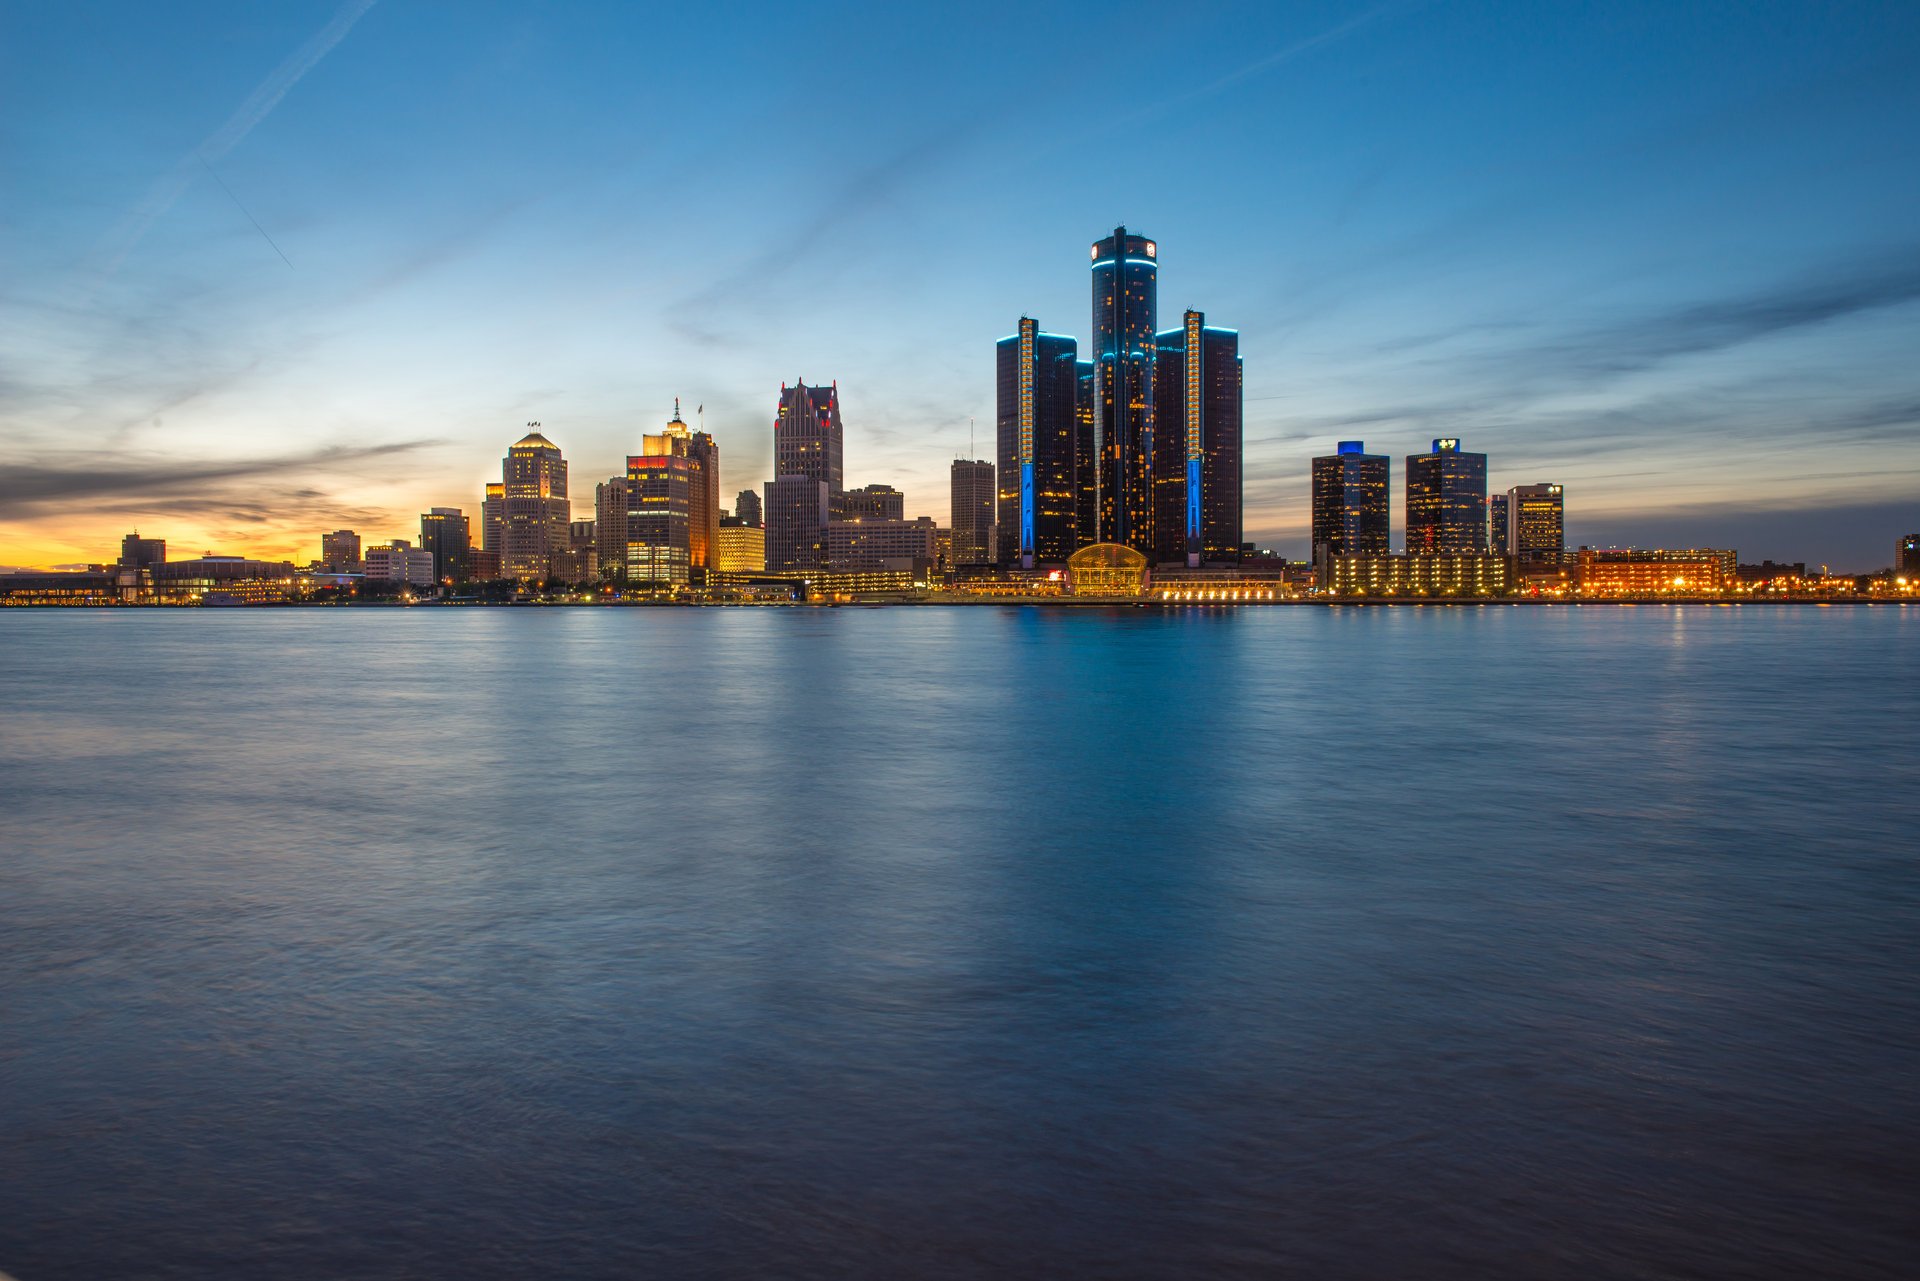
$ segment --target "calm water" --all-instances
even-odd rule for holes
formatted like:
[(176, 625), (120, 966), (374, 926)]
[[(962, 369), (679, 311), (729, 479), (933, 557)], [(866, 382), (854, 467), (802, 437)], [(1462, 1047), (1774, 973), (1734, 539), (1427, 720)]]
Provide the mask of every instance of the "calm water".
[(0, 1269), (27, 1281), (116, 1278), (1273, 1276), (1666, 1278), (1913, 1276), (1920, 1235), (1920, 608), (1298, 609), (1174, 614), (1003, 609), (0, 612)]

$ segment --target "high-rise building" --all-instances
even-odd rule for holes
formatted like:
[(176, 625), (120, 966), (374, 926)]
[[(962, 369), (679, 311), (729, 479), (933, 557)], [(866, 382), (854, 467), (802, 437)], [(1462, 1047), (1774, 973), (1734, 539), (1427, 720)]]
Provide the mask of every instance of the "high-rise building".
[(1564, 500), (1563, 485), (1544, 483), (1511, 487), (1508, 492), (1506, 505), (1507, 525), (1503, 552), (1525, 565), (1558, 565), (1564, 560)]
[(629, 496), (629, 487), (626, 477), (616, 476), (598, 484), (595, 493), (595, 517), (596, 567), (597, 577), (605, 581), (624, 582), (626, 578)]
[(1152, 481), (1154, 452), (1157, 279), (1157, 244), (1118, 226), (1112, 235), (1092, 244), (1092, 265), (1093, 451), (1097, 460), (1092, 476), (1080, 479), (1081, 500), (1094, 503), (1096, 540), (1129, 545), (1151, 556), (1155, 549)]
[(1330, 557), (1355, 555), (1381, 558), (1389, 553), (1390, 510), (1389, 505), (1390, 460), (1387, 456), (1366, 454), (1363, 441), (1340, 441), (1335, 454), (1313, 458), (1311, 465), (1312, 496), (1311, 531), (1313, 562), (1318, 568)]
[(1207, 326), (1202, 311), (1186, 310), (1180, 328), (1157, 335), (1154, 410), (1154, 560), (1196, 567), (1205, 563), (1238, 562), (1241, 551), (1242, 507), (1242, 370), (1237, 331)]
[(1895, 571), (1903, 575), (1920, 574), (1920, 534), (1908, 534), (1901, 539), (1896, 550)]
[(673, 416), (662, 433), (683, 440), (688, 474), (688, 560), (690, 579), (685, 581), (704, 582), (706, 573), (712, 566), (713, 546), (719, 519), (719, 449), (712, 437), (703, 431), (691, 431), (681, 417), (680, 402), (675, 398)]
[(982, 460), (956, 460), (950, 465), (951, 541), (950, 564), (986, 564), (992, 559), (995, 500), (993, 463)]
[(997, 415), (999, 560), (1007, 565), (1031, 568), (1038, 564), (1063, 564), (1076, 548), (1076, 343), (1074, 338), (1040, 332), (1037, 321), (1022, 316), (1017, 331), (997, 344)]
[(843, 456), (844, 430), (837, 395), (837, 383), (824, 387), (809, 387), (802, 382), (790, 387), (783, 384), (775, 426), (774, 463), (776, 477), (802, 476), (828, 484), (830, 500), (838, 501), (843, 489)]
[(504, 485), (500, 483), (490, 483), (485, 485), (481, 507), (481, 549), (500, 559), (504, 553)]
[(765, 530), (756, 524), (749, 525), (740, 516), (722, 518), (717, 531), (716, 556), (715, 568), (722, 573), (759, 573), (765, 571)]
[(761, 497), (759, 493), (750, 489), (738, 491), (734, 515), (745, 525), (758, 528), (763, 526)]
[(530, 433), (511, 446), (503, 462), (502, 531), (502, 558), (505, 575), (518, 579), (543, 579), (553, 574), (556, 559), (564, 557), (569, 549), (570, 507), (567, 484), (567, 465), (560, 450), (538, 430), (540, 423), (529, 423)]
[(937, 527), (932, 518), (923, 516), (914, 520), (888, 519), (835, 520), (830, 522), (828, 532), (828, 568), (834, 571), (902, 568), (912, 570), (917, 564), (930, 569), (937, 558)]
[(1487, 548), (1486, 503), (1486, 455), (1461, 451), (1457, 438), (1435, 439), (1430, 453), (1407, 456), (1405, 511), (1406, 547), (1409, 554), (1483, 554)]
[(1097, 416), (1095, 364), (1092, 360), (1075, 360), (1075, 549), (1098, 543), (1100, 510), (1098, 496), (1101, 463), (1096, 445), (1097, 438), (1095, 424)]
[(863, 487), (843, 491), (833, 513), (834, 520), (904, 520), (904, 495), (894, 487), (882, 484), (871, 484)]
[(691, 515), (695, 475), (689, 454), (690, 434), (676, 416), (662, 433), (642, 436), (642, 454), (628, 457), (626, 579), (630, 584), (685, 585), (691, 581)]
[(765, 486), (765, 549), (766, 569), (773, 571), (812, 571), (825, 570), (826, 538), (831, 506), (830, 488), (826, 481), (803, 475), (778, 476)]
[(565, 578), (574, 583), (590, 583), (598, 578), (597, 519), (589, 518), (571, 521), (569, 527), (569, 548)]
[(421, 545), (432, 557), (434, 579), (439, 582), (460, 581), (469, 577), (468, 554), (471, 542), (468, 518), (457, 508), (436, 507), (421, 516)]
[[(166, 543), (164, 539), (142, 538), (135, 532), (123, 537), (118, 565), (122, 568), (140, 569), (166, 563)], [(327, 538), (323, 535), (323, 554)]]
[(327, 570), (337, 573), (347, 573), (358, 572), (361, 562), (361, 538), (355, 531), (342, 529), (322, 535), (322, 554), (321, 559)]
[(1489, 549), (1491, 554), (1502, 556), (1509, 555), (1509, 515), (1508, 494), (1491, 494), (1487, 499), (1488, 511)]

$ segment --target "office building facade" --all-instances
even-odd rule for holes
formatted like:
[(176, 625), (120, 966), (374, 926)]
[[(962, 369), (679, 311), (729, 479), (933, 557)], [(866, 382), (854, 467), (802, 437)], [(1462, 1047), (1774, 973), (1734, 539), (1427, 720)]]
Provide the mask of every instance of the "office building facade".
[(1124, 226), (1092, 245), (1091, 440), (1087, 442), (1095, 460), (1089, 476), (1080, 479), (1080, 500), (1093, 504), (1093, 541), (1123, 544), (1151, 556), (1155, 550), (1153, 476), (1155, 409), (1157, 286), (1157, 245), (1153, 240), (1129, 233)]
[(570, 546), (569, 526), (571, 519), (566, 462), (559, 448), (538, 431), (539, 423), (531, 423), (529, 433), (511, 447), (503, 462), (501, 517), (501, 554), (505, 576), (524, 580), (544, 579), (553, 573), (556, 560), (564, 558)]
[(955, 460), (950, 467), (950, 508), (951, 536), (949, 565), (967, 564), (976, 565), (989, 563), (994, 558), (995, 466), (986, 460)]
[(759, 573), (766, 569), (765, 544), (765, 530), (756, 524), (749, 524), (737, 516), (723, 517), (717, 532), (715, 568), (718, 573)]
[(1499, 493), (1488, 496), (1488, 546), (1491, 554), (1504, 556), (1509, 554), (1509, 518), (1508, 495)]
[(1457, 438), (1434, 439), (1430, 453), (1407, 456), (1405, 509), (1406, 549), (1409, 554), (1471, 555), (1487, 552), (1486, 497), (1486, 455), (1463, 451)]
[[(166, 543), (164, 539), (142, 538), (135, 532), (123, 537), (118, 564), (120, 568), (142, 569), (166, 562)], [(326, 540), (323, 536), (323, 555), (325, 550)]]
[(911, 521), (902, 519), (872, 520), (838, 520), (830, 522), (828, 530), (828, 568), (837, 572), (899, 568), (931, 568), (937, 558), (937, 527), (932, 518), (923, 516)]
[(809, 387), (802, 382), (790, 387), (783, 384), (775, 425), (774, 464), (776, 478), (799, 476), (827, 484), (830, 501), (838, 501), (844, 486), (843, 462), (844, 430), (837, 393), (837, 383), (824, 387)]
[(1507, 528), (1500, 553), (1512, 556), (1523, 565), (1558, 566), (1564, 559), (1564, 489), (1560, 484), (1543, 483), (1511, 487), (1507, 493), (1505, 508)]
[(1035, 320), (1023, 316), (1015, 333), (997, 343), (997, 523), (1000, 563), (1024, 569), (1046, 564), (1063, 564), (1077, 546), (1076, 497), (1076, 443), (1077, 345), (1073, 338), (1041, 332)]
[(625, 582), (626, 576), (628, 525), (629, 485), (626, 476), (617, 476), (598, 484), (595, 491), (595, 518), (596, 576), (600, 581)]
[(834, 520), (904, 520), (904, 495), (894, 487), (882, 484), (871, 484), (866, 486), (844, 490), (833, 514)]
[(831, 496), (828, 482), (808, 476), (779, 476), (767, 484), (764, 497), (766, 570), (788, 572), (825, 571), (827, 528), (830, 520)]
[(1320, 567), (1329, 556), (1386, 556), (1390, 550), (1390, 458), (1366, 453), (1363, 441), (1340, 441), (1335, 454), (1316, 457), (1311, 461), (1311, 547), (1313, 563)]
[(761, 496), (758, 492), (750, 489), (738, 491), (734, 515), (748, 526), (759, 527), (763, 525)]
[(1154, 418), (1154, 560), (1163, 564), (1234, 564), (1241, 557), (1243, 375), (1236, 331), (1205, 325), (1204, 313), (1190, 309), (1183, 314), (1181, 327), (1156, 335)]
[(676, 416), (662, 433), (642, 436), (642, 454), (628, 457), (625, 580), (631, 586), (680, 587), (692, 582), (692, 510), (695, 481), (690, 452), (691, 437), (680, 420)]
[(436, 507), (421, 516), (421, 546), (432, 556), (435, 580), (441, 582), (463, 581), (469, 576), (468, 554), (471, 542), (468, 518), (457, 508)]
[(330, 572), (341, 573), (358, 572), (361, 562), (361, 538), (354, 530), (337, 530), (322, 536), (321, 562)]

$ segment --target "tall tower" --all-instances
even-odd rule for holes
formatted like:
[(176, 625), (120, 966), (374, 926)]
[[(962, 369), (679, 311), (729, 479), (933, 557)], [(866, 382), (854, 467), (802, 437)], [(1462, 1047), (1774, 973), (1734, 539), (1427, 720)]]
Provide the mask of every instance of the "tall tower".
[(1242, 523), (1242, 370), (1237, 331), (1206, 326), (1203, 312), (1187, 310), (1180, 328), (1157, 335), (1153, 488), (1155, 561), (1196, 567), (1202, 563), (1230, 563), (1239, 561)]
[(993, 533), (995, 517), (995, 465), (984, 460), (956, 460), (951, 464), (950, 483), (951, 565), (974, 565), (988, 563), (993, 555)]
[(508, 578), (537, 579), (552, 575), (554, 562), (570, 550), (570, 508), (567, 485), (567, 465), (559, 449), (539, 432), (540, 423), (529, 423), (530, 433), (511, 446), (503, 462), (503, 481), (501, 531), (502, 570)]
[(691, 581), (691, 513), (693, 490), (693, 470), (689, 452), (691, 434), (679, 418), (676, 401), (676, 416), (659, 435), (642, 435), (642, 454), (627, 458), (626, 581), (631, 584), (686, 585)]
[(828, 484), (831, 501), (837, 502), (843, 491), (843, 452), (844, 436), (836, 383), (823, 387), (809, 387), (800, 382), (790, 388), (783, 384), (775, 426), (774, 463), (775, 477), (801, 476)]
[(1524, 564), (1560, 565), (1564, 558), (1564, 487), (1558, 484), (1543, 483), (1511, 487), (1507, 494), (1506, 513), (1507, 526), (1501, 551)]
[(1313, 458), (1311, 465), (1311, 530), (1313, 563), (1318, 568), (1328, 556), (1386, 556), (1389, 552), (1389, 501), (1390, 457), (1365, 453), (1363, 441), (1340, 441), (1335, 454)]
[(1431, 452), (1406, 457), (1405, 515), (1407, 552), (1411, 554), (1481, 554), (1487, 551), (1486, 454), (1462, 452), (1458, 438), (1434, 439)]
[(1091, 246), (1092, 271), (1093, 447), (1097, 463), (1090, 485), (1097, 541), (1124, 543), (1151, 556), (1154, 552), (1152, 483), (1155, 415), (1154, 383), (1157, 292), (1157, 246), (1153, 240), (1130, 234), (1123, 226)]
[(688, 556), (691, 581), (704, 583), (706, 571), (711, 568), (719, 518), (719, 450), (712, 437), (703, 430), (691, 432), (682, 419), (679, 399), (675, 397), (673, 416), (664, 430), (664, 435), (685, 441), (685, 455), (688, 461)]
[(1005, 565), (1027, 568), (1049, 563), (1064, 563), (1077, 547), (1075, 514), (1076, 368), (1077, 345), (1073, 338), (1041, 332), (1033, 319), (1022, 316), (1016, 333), (997, 343), (998, 558)]

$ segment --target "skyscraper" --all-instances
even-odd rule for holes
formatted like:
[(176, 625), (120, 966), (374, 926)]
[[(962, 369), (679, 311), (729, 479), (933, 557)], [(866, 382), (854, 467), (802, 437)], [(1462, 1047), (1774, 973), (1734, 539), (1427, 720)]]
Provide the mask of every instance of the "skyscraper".
[(339, 573), (357, 572), (361, 563), (361, 538), (355, 531), (342, 529), (322, 535), (322, 561), (329, 571)]
[(503, 556), (504, 540), (504, 485), (499, 483), (488, 483), (484, 489), (481, 510), (481, 548), (497, 559)]
[(1162, 563), (1234, 563), (1240, 559), (1242, 519), (1242, 372), (1237, 331), (1206, 326), (1201, 311), (1187, 310), (1180, 327), (1156, 337), (1154, 415), (1154, 559)]
[(983, 460), (956, 460), (951, 464), (950, 481), (951, 525), (951, 564), (987, 564), (993, 557), (993, 534), (995, 505), (994, 464)]
[(1534, 484), (1511, 487), (1507, 496), (1507, 527), (1504, 553), (1513, 557), (1523, 564), (1558, 565), (1564, 560), (1564, 488), (1557, 484)]
[(603, 581), (622, 582), (626, 581), (629, 497), (629, 484), (625, 476), (615, 476), (597, 485), (595, 495), (595, 528), (597, 576)]
[(802, 475), (779, 476), (767, 484), (765, 495), (765, 557), (767, 569), (777, 571), (808, 571), (824, 569), (831, 498), (827, 482)]
[(1903, 537), (1898, 544), (1895, 565), (1896, 572), (1903, 575), (1920, 574), (1920, 534), (1910, 534)]
[[(718, 445), (709, 434), (702, 431), (692, 431), (688, 437), (687, 454), (689, 465), (689, 562), (692, 581), (704, 583), (707, 571), (714, 568), (714, 551), (720, 511), (720, 460)], [(674, 423), (680, 423), (679, 404), (676, 398)]]
[(1076, 343), (1071, 337), (1043, 333), (1032, 318), (1021, 317), (1017, 331), (997, 344), (998, 559), (1005, 565), (1030, 568), (1038, 564), (1063, 564), (1077, 546), (1075, 511)]
[(745, 525), (758, 528), (763, 526), (761, 495), (756, 491), (749, 489), (739, 491), (736, 501), (735, 514)]
[[(135, 532), (123, 537), (118, 565), (122, 568), (146, 568), (166, 562), (166, 544), (164, 539), (142, 538)], [(323, 554), (326, 546), (326, 540), (323, 535)]]
[(1096, 540), (1126, 544), (1151, 556), (1154, 551), (1154, 507), (1152, 487), (1155, 419), (1154, 383), (1157, 293), (1157, 245), (1151, 239), (1129, 234), (1123, 226), (1092, 246), (1092, 450), (1097, 461), (1092, 476), (1081, 479), (1082, 500), (1094, 503)]
[(502, 527), (502, 570), (509, 579), (541, 579), (552, 574), (554, 561), (568, 552), (571, 512), (567, 488), (567, 465), (559, 449), (539, 432), (540, 423), (529, 423), (530, 432), (511, 447), (503, 462)]
[(1504, 494), (1491, 494), (1487, 499), (1488, 512), (1489, 550), (1494, 555), (1505, 556), (1509, 554), (1509, 529), (1508, 496)]
[(871, 484), (860, 488), (844, 490), (833, 516), (837, 520), (904, 520), (904, 496), (897, 488), (882, 484)]
[(1406, 549), (1409, 554), (1438, 553), (1465, 554), (1486, 552), (1487, 540), (1486, 511), (1486, 455), (1461, 451), (1457, 438), (1435, 439), (1430, 453), (1407, 456), (1405, 511)]
[(628, 457), (626, 579), (630, 584), (685, 585), (691, 581), (691, 516), (695, 474), (689, 452), (692, 437), (678, 416), (677, 402), (675, 417), (660, 434), (642, 436), (642, 455)]
[(1339, 441), (1336, 454), (1312, 459), (1312, 557), (1316, 567), (1323, 566), (1329, 556), (1384, 556), (1389, 554), (1390, 511), (1389, 506), (1390, 458), (1366, 453), (1362, 441)]
[(457, 508), (436, 507), (421, 516), (421, 547), (432, 556), (434, 580), (440, 582), (463, 580), (468, 577), (468, 553), (471, 543), (468, 518)]
[(831, 501), (838, 501), (843, 489), (843, 426), (837, 395), (837, 383), (824, 387), (811, 387), (799, 382), (790, 388), (783, 384), (775, 426), (774, 459), (775, 477), (802, 476), (828, 484)]

